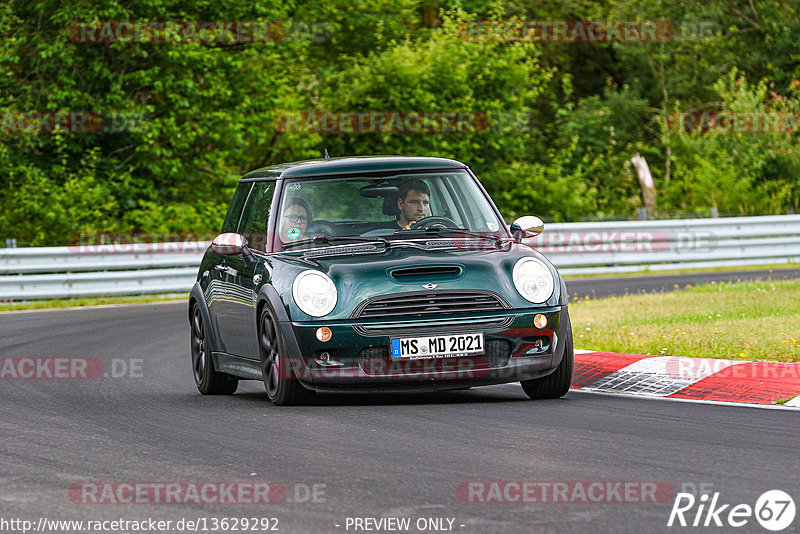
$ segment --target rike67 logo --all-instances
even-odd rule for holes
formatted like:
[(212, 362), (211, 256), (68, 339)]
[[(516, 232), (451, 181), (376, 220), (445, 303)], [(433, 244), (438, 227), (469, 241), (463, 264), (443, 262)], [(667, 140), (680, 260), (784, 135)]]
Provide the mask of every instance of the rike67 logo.
[(752, 528), (754, 518), (762, 528), (775, 532), (784, 530), (793, 523), (796, 512), (795, 503), (790, 495), (780, 490), (771, 490), (760, 495), (753, 506), (743, 503), (734, 505), (721, 502), (719, 491), (712, 494), (704, 493), (698, 497), (691, 493), (677, 493), (668, 521), (667, 526), (696, 527), (717, 527), (738, 528), (748, 525)]

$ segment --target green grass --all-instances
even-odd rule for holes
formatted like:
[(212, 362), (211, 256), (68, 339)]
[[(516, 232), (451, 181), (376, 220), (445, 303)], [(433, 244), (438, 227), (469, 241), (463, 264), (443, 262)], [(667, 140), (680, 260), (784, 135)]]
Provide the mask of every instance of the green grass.
[(788, 362), (800, 362), (800, 305), (800, 280), (706, 284), (687, 288), (678, 292), (647, 294), (572, 302), (570, 309), (574, 330), (575, 346), (579, 349), (630, 353)]
[(633, 272), (598, 274), (568, 274), (563, 275), (566, 280), (574, 279), (617, 278), (639, 276), (672, 275), (677, 274), (700, 273), (727, 272), (741, 272), (765, 270), (797, 269), (800, 264), (794, 263), (784, 263), (782, 264), (748, 265), (749, 266), (719, 267), (714, 267), (698, 269), (647, 270)]
[(116, 304), (146, 303), (153, 302), (188, 300), (188, 294), (174, 294), (161, 294), (145, 295), (98, 297), (92, 297), (69, 299), (39, 300), (8, 302), (6, 301), (0, 302), (0, 312), (5, 311), (80, 307)]

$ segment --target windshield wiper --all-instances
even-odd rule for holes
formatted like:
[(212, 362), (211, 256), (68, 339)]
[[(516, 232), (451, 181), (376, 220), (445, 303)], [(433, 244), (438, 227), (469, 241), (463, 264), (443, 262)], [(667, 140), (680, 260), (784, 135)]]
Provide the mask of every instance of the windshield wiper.
[(313, 238), (305, 239), (300, 241), (284, 244), (284, 249), (287, 249), (302, 245), (312, 244), (317, 245), (329, 245), (337, 242), (341, 242), (345, 241), (350, 242), (355, 242), (372, 243), (379, 242), (384, 244), (387, 249), (390, 248), (390, 243), (387, 239), (378, 236), (369, 238), (365, 238), (358, 236), (334, 236), (318, 235)]
[(503, 243), (503, 238), (492, 234), (484, 234), (461, 228), (430, 228), (426, 229), (402, 229), (394, 231), (394, 235), (402, 235), (412, 233), (419, 233), (424, 235), (433, 234), (441, 236), (446, 233), (455, 234), (460, 234), (469, 237), (481, 238), (481, 239), (493, 241), (498, 247), (501, 247)]

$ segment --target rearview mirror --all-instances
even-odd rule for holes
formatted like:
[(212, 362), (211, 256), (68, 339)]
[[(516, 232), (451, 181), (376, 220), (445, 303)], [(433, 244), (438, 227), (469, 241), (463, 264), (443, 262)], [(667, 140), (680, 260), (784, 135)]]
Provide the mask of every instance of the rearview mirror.
[(395, 185), (383, 182), (385, 183), (373, 184), (360, 188), (359, 192), (362, 197), (371, 198), (379, 198), (396, 197), (398, 194), (398, 187)]
[(238, 233), (229, 232), (227, 233), (222, 233), (212, 240), (212, 247), (216, 253), (223, 255), (234, 255), (245, 254), (246, 249), (249, 252), (247, 248), (248, 243), (246, 238)]
[(518, 243), (523, 239), (537, 236), (542, 233), (544, 227), (544, 223), (539, 217), (533, 216), (523, 216), (515, 220), (510, 227), (512, 234)]

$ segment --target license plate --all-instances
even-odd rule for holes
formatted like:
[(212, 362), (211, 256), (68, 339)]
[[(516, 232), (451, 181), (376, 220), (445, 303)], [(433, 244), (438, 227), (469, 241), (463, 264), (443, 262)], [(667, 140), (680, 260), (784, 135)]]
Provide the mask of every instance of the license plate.
[(484, 354), (484, 338), (483, 333), (466, 333), (460, 334), (418, 337), (398, 338), (391, 339), (391, 346), (392, 358), (445, 358)]

